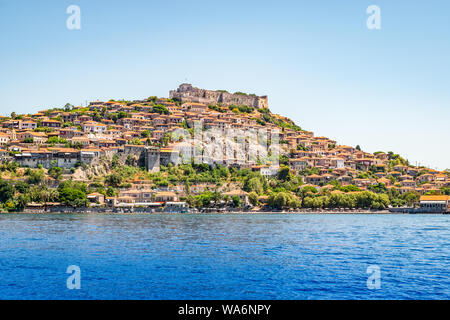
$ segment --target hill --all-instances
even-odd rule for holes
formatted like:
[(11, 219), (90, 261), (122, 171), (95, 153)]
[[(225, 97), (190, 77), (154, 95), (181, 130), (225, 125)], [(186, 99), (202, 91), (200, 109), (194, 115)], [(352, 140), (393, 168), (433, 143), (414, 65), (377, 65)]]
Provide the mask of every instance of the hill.
[(214, 91), (195, 88), (184, 83), (176, 90), (170, 91), (170, 99), (152, 96), (145, 100), (95, 101), (84, 107), (67, 104), (60, 108), (52, 108), (25, 115), (14, 114), (0, 118), (0, 159), (1, 163), (0, 202), (2, 211), (21, 211), (28, 208), (70, 207), (141, 207), (176, 206), (186, 202), (192, 207), (216, 209), (220, 207), (246, 208), (247, 210), (300, 208), (349, 208), (384, 209), (390, 206), (416, 205), (421, 195), (434, 194), (449, 194), (450, 175), (448, 171), (439, 172), (425, 167), (416, 167), (394, 152), (365, 153), (359, 146), (347, 146), (305, 130), (286, 117), (272, 113), (269, 108), (268, 97), (239, 92), (231, 94), (223, 90)]

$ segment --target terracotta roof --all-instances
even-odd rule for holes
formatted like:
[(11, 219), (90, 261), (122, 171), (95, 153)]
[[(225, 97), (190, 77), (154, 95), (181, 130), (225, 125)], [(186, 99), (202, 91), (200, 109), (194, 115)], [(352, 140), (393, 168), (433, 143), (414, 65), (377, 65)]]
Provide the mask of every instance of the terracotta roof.
[(425, 195), (420, 197), (420, 201), (449, 201), (450, 196), (446, 195)]
[(162, 192), (157, 192), (155, 196), (157, 197), (160, 196), (176, 196), (176, 194), (174, 192), (170, 191), (164, 191)]

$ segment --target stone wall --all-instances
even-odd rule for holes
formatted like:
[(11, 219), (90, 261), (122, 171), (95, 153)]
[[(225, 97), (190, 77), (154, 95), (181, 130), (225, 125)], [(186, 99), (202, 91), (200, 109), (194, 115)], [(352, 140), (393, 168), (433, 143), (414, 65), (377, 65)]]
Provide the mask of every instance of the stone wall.
[(146, 167), (149, 172), (159, 172), (160, 170), (160, 151), (158, 148), (154, 147), (149, 147), (146, 152)]
[(172, 99), (177, 99), (183, 102), (193, 102), (207, 104), (207, 105), (212, 104), (214, 105), (220, 103), (226, 106), (233, 105), (245, 105), (257, 108), (268, 108), (268, 96), (258, 96), (242, 94), (233, 94), (221, 91), (215, 91), (196, 88), (189, 84), (181, 84), (178, 89), (169, 91), (169, 97)]

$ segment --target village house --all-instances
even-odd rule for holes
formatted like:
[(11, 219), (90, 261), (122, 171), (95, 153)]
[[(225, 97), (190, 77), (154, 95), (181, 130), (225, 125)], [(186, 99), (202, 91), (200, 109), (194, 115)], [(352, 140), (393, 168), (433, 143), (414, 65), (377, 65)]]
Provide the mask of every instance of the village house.
[(126, 198), (131, 198), (133, 203), (140, 202), (141, 198), (141, 191), (132, 189), (127, 189), (129, 190), (121, 190), (119, 193), (119, 197), (117, 198), (128, 199)]
[(82, 128), (82, 129), (84, 132), (97, 133), (103, 133), (107, 130), (107, 126), (101, 123), (96, 122), (92, 121), (88, 121), (81, 124)]
[(105, 204), (105, 197), (103, 194), (97, 193), (90, 193), (92, 194), (87, 194), (87, 198), (92, 204), (96, 204), (101, 205)]
[(324, 178), (322, 176), (313, 174), (305, 177), (305, 182), (308, 184), (318, 185), (323, 182), (324, 182)]
[(92, 122), (93, 120), (93, 118), (91, 116), (87, 115), (81, 115), (76, 119), (75, 119), (77, 124), (82, 124), (88, 122)]
[(355, 160), (357, 164), (357, 168), (360, 170), (365, 171), (369, 170), (370, 166), (371, 166), (377, 162), (373, 159), (367, 158), (360, 158), (362, 159), (357, 159)]
[(197, 103), (185, 103), (181, 105), (181, 106), (183, 110), (192, 112), (201, 113), (205, 112), (207, 110), (207, 106), (203, 104)]
[(434, 181), (435, 177), (433, 174), (423, 174), (419, 176), (418, 175), (417, 179), (420, 183), (429, 182), (430, 182)]
[(347, 175), (344, 175), (339, 177), (338, 176), (337, 181), (338, 181), (344, 186), (349, 185), (353, 183), (353, 178)]
[(391, 184), (391, 180), (388, 179), (383, 177), (383, 178), (378, 179), (377, 181), (378, 183), (383, 184), (386, 186), (390, 186)]
[(25, 167), (36, 168), (41, 165), (45, 168), (49, 169), (52, 165), (53, 156), (52, 152), (45, 150), (35, 150), (33, 151), (23, 152), (14, 155), (15, 160), (21, 167)]
[(33, 139), (33, 143), (36, 144), (42, 144), (46, 142), (47, 140), (47, 134), (43, 133), (44, 132), (25, 131), (23, 132), (18, 132), (17, 135), (17, 139), (21, 141), (23, 141), (26, 139)]
[(407, 169), (407, 166), (401, 165), (396, 165), (395, 167), (394, 165), (394, 170), (402, 173)]
[(4, 128), (15, 129), (19, 129), (21, 121), (22, 120), (7, 120), (2, 123), (2, 127)]
[(92, 164), (97, 163), (100, 158), (104, 152), (103, 151), (102, 149), (91, 148), (87, 148), (85, 149), (81, 149), (80, 152), (80, 161), (83, 163), (88, 164)]
[(81, 158), (80, 157), (80, 151), (76, 149), (68, 148), (48, 148), (48, 150), (53, 152), (53, 158), (56, 162), (56, 166), (60, 167), (61, 168), (70, 168), (74, 167)]
[(411, 179), (409, 179), (401, 181), (401, 185), (404, 187), (409, 187), (414, 188), (416, 187), (416, 183), (415, 181)]
[(450, 196), (446, 195), (425, 195), (420, 197), (420, 208), (422, 211), (431, 212), (449, 212), (450, 210)]
[(59, 137), (63, 138), (64, 139), (70, 139), (74, 137), (80, 137), (84, 135), (84, 133), (77, 130), (79, 129), (72, 127), (69, 128), (63, 128), (59, 130)]
[(160, 192), (157, 192), (155, 195), (155, 201), (158, 202), (173, 202), (177, 200), (177, 197), (175, 193), (171, 191), (164, 191)]
[(356, 178), (354, 179), (353, 180), (353, 184), (359, 187), (366, 187), (373, 184), (373, 182), (377, 182), (371, 179)]
[(65, 112), (61, 114), (61, 118), (64, 123), (69, 122), (75, 122), (78, 118), (78, 114), (74, 112)]
[(62, 124), (60, 121), (54, 120), (43, 120), (41, 123), (41, 127), (56, 128), (61, 128)]
[(95, 142), (95, 145), (100, 148), (104, 148), (115, 147), (118, 145), (116, 141), (112, 140), (99, 140)]
[(393, 171), (389, 172), (389, 176), (390, 174), (392, 177), (397, 178), (401, 176), (402, 174), (401, 172), (397, 171)]
[(265, 177), (272, 177), (277, 175), (279, 170), (279, 167), (273, 166), (267, 165), (269, 166), (262, 166), (260, 169), (260, 174)]
[(375, 158), (379, 159), (383, 161), (384, 161), (388, 160), (388, 156), (387, 154), (383, 152), (378, 152), (380, 153), (375, 154)]
[(335, 168), (340, 169), (345, 167), (344, 162), (344, 160), (340, 158), (331, 158), (330, 160), (329, 167), (331, 168)]
[(74, 145), (80, 144), (80, 145), (84, 146), (88, 146), (90, 143), (90, 139), (85, 137), (74, 137), (68, 140)]
[(37, 123), (33, 121), (21, 121), (19, 125), (19, 130), (33, 130), (37, 128)]
[(7, 145), (9, 143), (10, 139), (9, 135), (0, 132), (0, 145)]
[(411, 167), (408, 167), (406, 170), (407, 174), (412, 176), (416, 176), (419, 172), (419, 169)]
[(301, 158), (297, 159), (290, 159), (289, 162), (290, 169), (297, 173), (303, 171), (307, 168), (308, 164), (308, 163), (307, 159)]
[(152, 138), (156, 139), (157, 140), (161, 140), (164, 135), (164, 131), (160, 130), (155, 130), (150, 134), (152, 134)]
[(248, 205), (249, 201), (248, 200), (248, 193), (242, 190), (236, 189), (231, 191), (223, 193), (223, 195), (230, 198), (231, 199), (236, 196), (238, 197), (243, 204), (244, 205)]
[(402, 186), (398, 187), (398, 189), (402, 195), (403, 194), (409, 192), (411, 192), (415, 190), (413, 187), (405, 186)]

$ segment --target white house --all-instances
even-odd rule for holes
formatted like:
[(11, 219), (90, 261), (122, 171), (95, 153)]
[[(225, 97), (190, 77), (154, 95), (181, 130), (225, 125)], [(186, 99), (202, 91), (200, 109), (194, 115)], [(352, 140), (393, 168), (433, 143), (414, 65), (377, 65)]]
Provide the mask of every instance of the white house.
[(24, 130), (28, 129), (33, 130), (37, 128), (37, 123), (32, 121), (21, 121), (19, 124), (19, 128), (20, 130)]
[(107, 126), (104, 124), (93, 121), (89, 121), (87, 122), (86, 122), (81, 125), (84, 132), (103, 133), (107, 130)]
[(0, 145), (5, 145), (9, 143), (10, 139), (9, 135), (0, 132)]
[(261, 167), (260, 170), (260, 174), (266, 177), (271, 177), (277, 175), (279, 168), (280, 167), (269, 166), (271, 167), (267, 166), (269, 167)]

